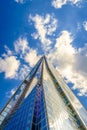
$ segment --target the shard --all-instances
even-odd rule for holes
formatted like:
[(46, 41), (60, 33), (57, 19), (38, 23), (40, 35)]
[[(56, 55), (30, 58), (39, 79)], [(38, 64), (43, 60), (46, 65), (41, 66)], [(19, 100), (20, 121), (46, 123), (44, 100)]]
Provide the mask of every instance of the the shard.
[(87, 113), (85, 109), (80, 102), (67, 85), (63, 79), (53, 66), (50, 63), (46, 58), (44, 55), (37, 63), (18, 88), (14, 94), (7, 103), (0, 113), (0, 130), (87, 130)]

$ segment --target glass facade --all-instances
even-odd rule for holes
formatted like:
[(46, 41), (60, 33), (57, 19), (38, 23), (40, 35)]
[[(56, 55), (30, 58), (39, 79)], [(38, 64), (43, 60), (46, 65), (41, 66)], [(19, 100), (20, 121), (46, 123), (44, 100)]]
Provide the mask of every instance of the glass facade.
[(14, 115), (8, 123), (4, 129), (5, 130), (25, 130), (23, 129), (27, 130), (31, 130), (32, 118), (34, 117), (32, 117), (34, 105), (35, 96), (36, 90), (36, 85), (29, 95), (23, 102), (20, 106), (16, 113)]
[(37, 76), (35, 75), (37, 70), (41, 63), (42, 59), (42, 57), (33, 68), (31, 71), (21, 84), (13, 95), (10, 99), (6, 105), (2, 110), (0, 113), (0, 128), (2, 128), (4, 122), (4, 125), (6, 120), (6, 124), (9, 117), (10, 118), (11, 117), (13, 112), (17, 109), (17, 105), (18, 107), (21, 101), (25, 95), (27, 91), (29, 88), (30, 87), (28, 87), (32, 80), (34, 76)]
[(36, 96), (35, 99), (34, 110), (32, 124), (32, 130), (48, 130), (48, 125), (46, 111), (45, 103), (43, 89), (42, 84), (39, 83), (37, 86)]
[[(48, 119), (49, 127), (52, 130), (69, 130), (67, 129), (71, 130), (82, 130), (82, 126), (81, 129), (80, 129), (81, 121), (80, 123), (79, 119), (74, 118), (73, 114), (74, 112), (72, 113), (69, 108), (66, 104), (70, 105), (69, 104), (68, 99), (67, 101), (65, 94), (63, 98), (63, 95), (62, 90), (63, 89), (59, 88), (59, 93), (57, 87), (54, 83), (54, 80), (52, 76), (51, 78), (51, 76), (47, 69), (45, 63), (44, 65), (44, 70), (43, 68), (44, 73), (43, 78), (43, 82), (45, 97), (46, 104), (47, 110)], [(72, 108), (71, 110), (73, 110)]]
[[(74, 111), (74, 113), (72, 114), (77, 113), (73, 116), (76, 116), (76, 119), (78, 114), (78, 116), (79, 120), (78, 118), (77, 121), (77, 122), (81, 121), (79, 122), (83, 124), (83, 125), (81, 129), (83, 129), (83, 127), (87, 129), (87, 112), (80, 102), (76, 97), (74, 94), (67, 85), (64, 81), (62, 77), (60, 75), (54, 68), (50, 62), (49, 62), (46, 60), (45, 59), (47, 67), (50, 73), (50, 76), (51, 74), (54, 81), (55, 85), (56, 83), (57, 89), (57, 90), (61, 90), (66, 98), (66, 101), (64, 102), (68, 102), (70, 105), (69, 104), (70, 108), (69, 106), (70, 111)], [(66, 105), (67, 107), (67, 104)]]
[[(45, 57), (42, 57), (35, 66), (30, 73), (25, 79), (14, 95), (10, 100), (3, 110), (0, 114), (1, 126), (1, 130), (87, 130), (87, 113), (86, 111), (79, 101), (68, 87), (61, 77), (56, 71), (52, 65), (47, 61)], [(12, 112), (14, 109), (13, 114)], [(10, 114), (11, 111), (12, 114)], [(19, 92), (20, 94), (17, 93)], [(5, 120), (8, 119), (10, 120)]]

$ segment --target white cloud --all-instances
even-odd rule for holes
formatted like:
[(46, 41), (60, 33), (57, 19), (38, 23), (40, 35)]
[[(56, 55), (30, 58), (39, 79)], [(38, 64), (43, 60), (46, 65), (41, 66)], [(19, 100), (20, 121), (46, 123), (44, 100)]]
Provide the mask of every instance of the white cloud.
[(15, 2), (23, 4), (24, 2), (24, 0), (14, 0)]
[(28, 74), (30, 71), (30, 67), (26, 65), (22, 65), (19, 69), (17, 74), (15, 78), (17, 79), (24, 80), (24, 79)]
[(83, 26), (85, 30), (86, 32), (87, 30), (87, 21), (85, 21), (83, 22)]
[(72, 4), (77, 5), (82, 1), (80, 0), (53, 0), (52, 2), (52, 6), (56, 8), (62, 8), (62, 6), (66, 5), (68, 3)]
[[(51, 53), (55, 55), (52, 55), (52, 59), (49, 53), (49, 58), (53, 60), (53, 62), (54, 60), (56, 64), (59, 65), (61, 64), (62, 67), (68, 64), (68, 62), (71, 62), (71, 56), (72, 58), (75, 52), (74, 48), (72, 47), (71, 42), (73, 41), (73, 37), (71, 35), (68, 31), (62, 31), (61, 35), (56, 39), (56, 43), (54, 48)], [(57, 59), (57, 63), (56, 61)]]
[(69, 1), (73, 4), (77, 4), (82, 1), (80, 0), (67, 0)]
[(6, 46), (8, 45), (3, 46), (5, 47), (5, 51), (8, 53), (5, 55), (10, 56), (14, 53)]
[(20, 53), (21, 51), (21, 54), (27, 53), (25, 52), (29, 49), (28, 44), (28, 42), (26, 38), (19, 37), (19, 39), (14, 42), (14, 46), (16, 53)]
[(6, 58), (7, 57), (12, 56), (14, 52), (12, 50), (11, 51), (7, 45), (4, 45), (5, 51), (6, 52), (2, 54), (2, 57)]
[(31, 35), (34, 39), (38, 39), (39, 35), (36, 33), (32, 33)]
[(17, 60), (15, 56), (10, 56), (8, 57), (3, 58), (5, 59), (1, 58), (0, 59), (0, 72), (4, 72), (5, 74), (5, 78), (14, 78), (15, 77), (20, 64), (19, 60)]
[(33, 67), (39, 59), (40, 57), (37, 53), (37, 51), (32, 49), (30, 49), (28, 53), (27, 53), (25, 57), (25, 61), (28, 62), (31, 67)]
[(50, 36), (54, 33), (57, 28), (57, 21), (54, 17), (53, 15), (46, 14), (45, 18), (44, 16), (41, 16), (37, 14), (38, 15), (32, 16), (30, 14), (29, 19), (32, 20), (34, 23), (34, 25), (37, 31), (38, 32), (31, 35), (36, 39), (39, 38), (39, 40), (40, 40), (42, 44), (44, 49), (47, 49), (48, 47), (48, 50), (51, 43), (52, 43), (49, 37), (48, 39), (48, 36)]
[[(37, 50), (33, 49), (32, 49), (28, 46), (28, 42), (26, 38), (22, 37), (19, 37), (18, 40), (17, 39), (14, 43), (14, 51), (11, 51), (5, 44), (5, 49), (6, 53), (2, 54), (2, 57), (0, 57), (0, 72), (4, 72), (5, 74), (5, 78), (13, 78), (23, 80), (28, 73), (29, 73), (30, 67), (33, 67), (39, 59), (40, 57), (41, 56), (37, 54)], [(22, 60), (30, 64), (29, 65), (25, 65), (27, 64), (23, 65), (19, 63), (21, 62), (18, 60), (17, 59), (14, 55), (18, 55)], [(20, 69), (19, 67), (20, 64)]]
[(56, 8), (60, 8), (67, 3), (67, 0), (53, 0), (52, 2), (52, 6)]
[(86, 84), (87, 86), (87, 79), (86, 81), (87, 75), (87, 43), (83, 48), (79, 48), (77, 51), (72, 45), (73, 39), (72, 34), (67, 31), (62, 31), (61, 35), (56, 39), (56, 43), (54, 49), (50, 50), (49, 54), (48, 55), (49, 60), (54, 64), (56, 65), (59, 72), (63, 77), (66, 77), (68, 82), (72, 82), (74, 84), (73, 89), (78, 89), (79, 91), (79, 93), (78, 93), (81, 97), (81, 95), (85, 95), (86, 97), (87, 93), (87, 89)]

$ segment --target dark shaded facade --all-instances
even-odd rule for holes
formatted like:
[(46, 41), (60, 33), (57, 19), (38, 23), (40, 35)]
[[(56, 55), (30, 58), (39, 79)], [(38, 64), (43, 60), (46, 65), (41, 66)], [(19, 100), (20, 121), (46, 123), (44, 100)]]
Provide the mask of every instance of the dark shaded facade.
[(61, 77), (56, 70), (50, 63), (46, 58), (44, 55), (37, 63), (22, 83), (18, 88), (14, 94), (0, 113), (0, 129), (3, 130), (87, 130), (87, 113), (83, 106), (82, 105)]

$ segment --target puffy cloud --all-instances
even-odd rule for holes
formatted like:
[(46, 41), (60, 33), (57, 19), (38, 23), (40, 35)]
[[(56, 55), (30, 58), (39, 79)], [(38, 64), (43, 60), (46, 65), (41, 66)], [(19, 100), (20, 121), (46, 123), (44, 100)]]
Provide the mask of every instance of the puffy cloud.
[(8, 56), (10, 57), (6, 57), (3, 59), (4, 58), (0, 58), (0, 72), (4, 72), (5, 74), (5, 78), (14, 78), (15, 77), (20, 64), (20, 61), (15, 58), (17, 57), (13, 56)]
[(5, 51), (6, 52), (2, 54), (2, 57), (6, 58), (7, 57), (12, 56), (14, 52), (12, 50), (11, 51), (7, 45), (4, 45)]
[(79, 5), (77, 4), (81, 2), (81, 0), (53, 0), (52, 2), (52, 6), (56, 8), (62, 8), (62, 6), (67, 4), (68, 3), (76, 5)]
[[(39, 60), (39, 56), (37, 54), (37, 50), (32, 49), (28, 46), (28, 42), (26, 38), (23, 38), (19, 37), (19, 39), (14, 42), (15, 52), (20, 55), (21, 58), (27, 62), (28, 62), (31, 67)], [(24, 65), (20, 70), (19, 68), (19, 73), (16, 77), (17, 79), (18, 75), (20, 75), (21, 71), (22, 72), (22, 76), (21, 74), (20, 79), (23, 79), (26, 74), (27, 70), (29, 70), (28, 66), (29, 67), (30, 66)]]
[(19, 39), (14, 42), (14, 46), (16, 53), (20, 53), (21, 51), (21, 54), (27, 53), (25, 52), (29, 49), (28, 44), (28, 42), (26, 38), (19, 37)]
[(30, 71), (30, 67), (24, 64), (23, 66), (22, 64), (18, 71), (18, 73), (17, 73), (15, 78), (17, 79), (24, 80), (24, 79), (28, 74)]
[[(35, 66), (35, 63), (39, 60), (40, 56), (37, 54), (37, 50), (32, 49), (28, 46), (28, 42), (26, 38), (20, 37), (19, 36), (19, 40), (18, 38), (14, 43), (14, 51), (11, 51), (5, 44), (5, 49), (6, 53), (2, 54), (2, 57), (0, 59), (0, 72), (4, 72), (5, 74), (5, 78), (13, 78), (23, 80), (28, 73), (29, 73), (30, 67), (31, 66), (32, 68), (34, 64)], [(29, 65), (23, 64), (23, 65), (19, 63), (21, 62), (15, 58), (17, 57), (13, 56), (16, 55), (21, 58), (22, 61), (23, 59), (22, 63), (23, 61), (29, 63)], [(20, 64), (20, 68), (19, 67)]]
[(14, 0), (15, 2), (23, 4), (24, 2), (24, 0)]
[[(73, 57), (74, 53), (75, 53), (75, 49), (72, 47), (71, 42), (73, 41), (73, 37), (71, 35), (68, 31), (62, 31), (61, 35), (56, 39), (56, 43), (54, 49), (53, 49), (50, 51), (52, 52), (48, 54), (49, 58), (53, 60), (54, 62), (55, 60), (56, 65), (61, 65), (63, 67), (69, 63), (70, 61), (71, 63), (71, 60), (73, 61), (72, 62), (74, 61), (70, 58)], [(53, 54), (55, 55), (50, 56), (51, 53)]]
[(32, 16), (30, 14), (29, 19), (32, 20), (34, 23), (34, 25), (37, 31), (38, 32), (31, 35), (36, 39), (39, 38), (39, 39), (43, 45), (44, 50), (48, 48), (48, 50), (51, 43), (52, 43), (50, 39), (47, 37), (50, 36), (53, 34), (53, 31), (54, 33), (57, 28), (57, 21), (54, 17), (53, 15), (46, 14), (46, 16), (44, 17), (37, 14), (38, 15)]
[(87, 86), (87, 79), (86, 81), (87, 75), (87, 66), (86, 68), (87, 64), (87, 44), (82, 48), (80, 48), (77, 50), (72, 46), (73, 38), (70, 32), (66, 31), (62, 31), (61, 35), (56, 39), (56, 43), (54, 49), (50, 50), (49, 54), (48, 55), (49, 60), (54, 64), (55, 64), (57, 69), (61, 75), (67, 79), (67, 82), (72, 82), (74, 84), (73, 89), (78, 89), (79, 91), (78, 95), (85, 95), (86, 97), (87, 93), (87, 89), (86, 84)]
[(25, 61), (28, 62), (31, 67), (33, 67), (39, 59), (40, 57), (37, 53), (37, 51), (32, 49), (30, 49), (28, 53), (27, 53), (25, 57)]
[(68, 55), (72, 55), (74, 53), (74, 49), (72, 48), (71, 43), (73, 41), (73, 37), (71, 35), (68, 31), (62, 31), (62, 32), (59, 38), (56, 39), (56, 41), (55, 48), (59, 50), (58, 52), (62, 55), (62, 53), (60, 52), (62, 52)]
[(67, 3), (67, 0), (62, 0), (64, 1), (60, 0), (53, 0), (52, 2), (52, 6), (54, 6), (56, 8), (60, 8)]
[(85, 21), (83, 22), (83, 26), (85, 30), (86, 32), (87, 30), (87, 21)]

